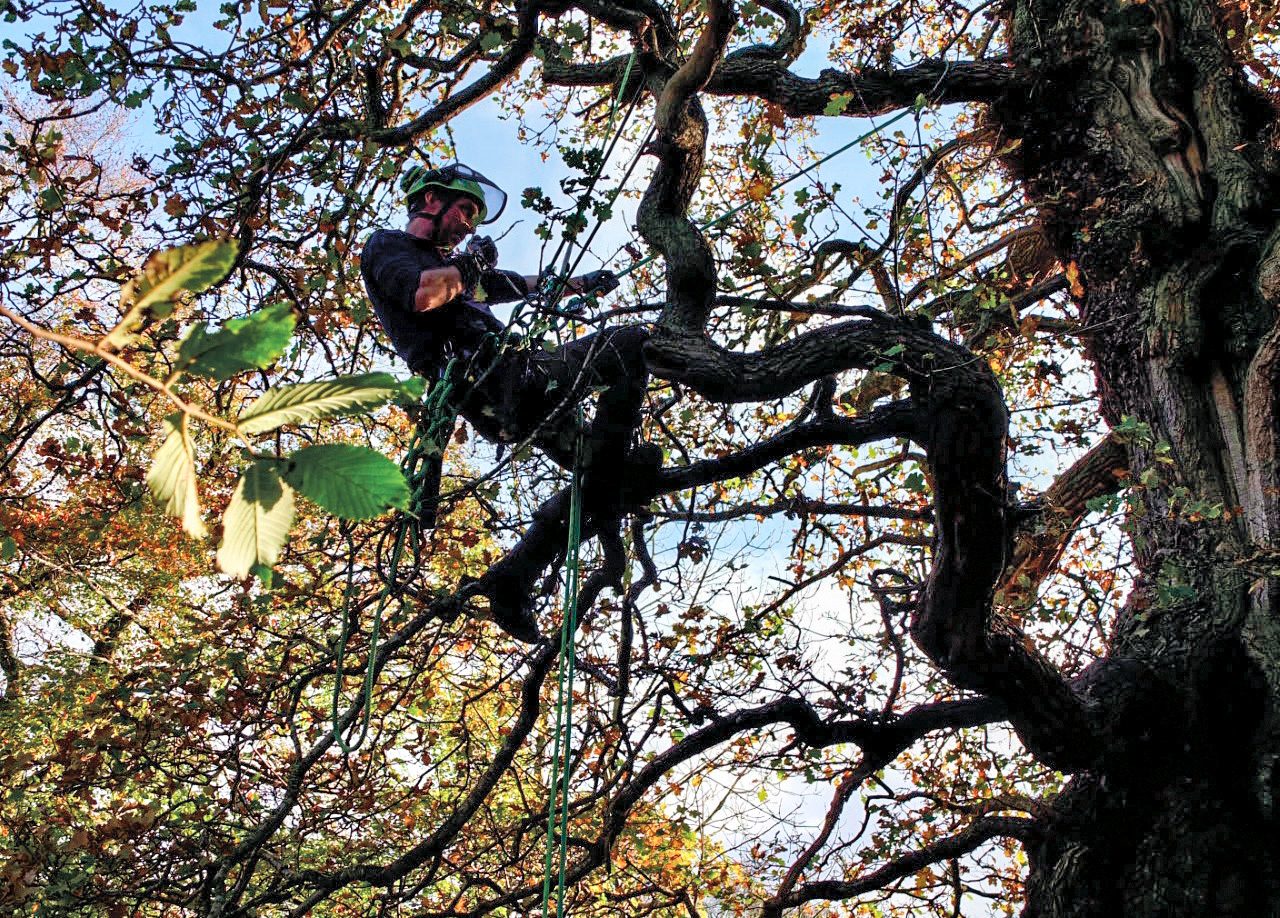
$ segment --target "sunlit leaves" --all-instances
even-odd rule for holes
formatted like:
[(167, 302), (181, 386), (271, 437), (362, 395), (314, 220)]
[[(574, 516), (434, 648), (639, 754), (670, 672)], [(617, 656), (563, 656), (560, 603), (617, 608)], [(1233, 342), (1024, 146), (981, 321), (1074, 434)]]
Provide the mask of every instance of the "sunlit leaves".
[(280, 357), (293, 334), (295, 321), (291, 308), (286, 304), (281, 304), (229, 322), (221, 330), (210, 333), (202, 326), (195, 326), (180, 345), (174, 370), (221, 381), (249, 369), (265, 369)]
[(823, 114), (829, 116), (837, 116), (842, 115), (855, 98), (852, 94), (845, 93), (833, 95), (824, 108)]
[(398, 466), (381, 454), (369, 448), (343, 444), (328, 444), (305, 447), (292, 454), (284, 479), (302, 494), (329, 512), (343, 519), (366, 519), (380, 515), (390, 509), (406, 509), (410, 500), (410, 490)]
[(225, 278), (234, 264), (238, 253), (237, 242), (227, 239), (216, 239), (157, 251), (147, 260), (139, 274), (125, 284), (121, 291), (120, 301), (123, 317), (118, 325), (104, 340), (104, 344), (117, 348), (126, 345), (148, 315), (161, 320), (172, 313), (180, 294), (204, 292)]
[(153, 458), (151, 469), (146, 481), (165, 513), (180, 518), (184, 531), (194, 538), (203, 538), (207, 533), (201, 515), (196, 483), (197, 479), (194, 452), (185, 417), (179, 412), (164, 419), (165, 439)]
[(299, 424), (363, 411), (399, 397), (419, 398), (426, 384), (420, 379), (401, 381), (385, 373), (370, 373), (336, 380), (282, 386), (268, 391), (245, 408), (238, 420), (239, 430), (246, 434), (257, 434), (273, 430), (286, 424)]
[(279, 460), (260, 460), (249, 466), (242, 475), (223, 518), (223, 537), (216, 554), (220, 570), (241, 578), (256, 574), (269, 583), (272, 567), (276, 562), (295, 519), (294, 490), (281, 478)]
[[(398, 467), (381, 454), (362, 446), (338, 444), (304, 447), (285, 460), (261, 457), (245, 470), (223, 518), (223, 537), (216, 556), (221, 570), (242, 577), (255, 573), (267, 580), (295, 518), (293, 490), (294, 486), (318, 505), (344, 519), (367, 519), (409, 504), (409, 489)], [(242, 436), (255, 436), (291, 424), (304, 424), (367, 411), (395, 398), (416, 399), (424, 392), (422, 380), (400, 381), (386, 373), (370, 373), (324, 381), (281, 386), (267, 390), (244, 409), (233, 429)], [(170, 379), (186, 374), (224, 381), (248, 369), (267, 369), (279, 358), (292, 338), (295, 321), (291, 307), (282, 303), (229, 322), (213, 333), (198, 325), (182, 340)], [(181, 518), (185, 532), (199, 539), (205, 535), (197, 489), (194, 451), (188, 428), (191, 408), (165, 419), (166, 438), (155, 455), (147, 481), (165, 513)], [(144, 274), (147, 283), (133, 287), (135, 307), (153, 308), (168, 291), (197, 290), (217, 276), (217, 257), (235, 250), (196, 246), (170, 251), (167, 274), (154, 264)]]

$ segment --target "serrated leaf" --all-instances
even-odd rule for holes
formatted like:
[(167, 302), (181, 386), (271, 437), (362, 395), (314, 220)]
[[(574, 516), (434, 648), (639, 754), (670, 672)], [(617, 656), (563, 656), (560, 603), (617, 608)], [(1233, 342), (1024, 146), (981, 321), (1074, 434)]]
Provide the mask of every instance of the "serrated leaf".
[(221, 382), (248, 369), (265, 369), (281, 356), (292, 337), (296, 321), (289, 304), (279, 304), (239, 319), (228, 321), (221, 330), (210, 333), (202, 326), (194, 327), (180, 345), (175, 369)]
[(824, 108), (823, 114), (829, 116), (835, 116), (842, 115), (848, 107), (854, 98), (853, 94), (845, 93), (840, 94), (833, 94)]
[(278, 469), (280, 460), (269, 459), (258, 461), (249, 466), (242, 475), (223, 518), (223, 537), (217, 552), (218, 566), (226, 573), (242, 578), (257, 573), (261, 576), (260, 567), (271, 568), (276, 561), (295, 519), (294, 490), (281, 479)]
[(238, 243), (230, 239), (215, 239), (159, 251), (150, 256), (137, 276), (128, 281), (121, 290), (121, 309), (125, 317), (103, 340), (104, 344), (115, 347), (125, 346), (148, 314), (160, 319), (168, 317), (173, 311), (176, 297), (183, 292), (200, 293), (225, 278), (233, 267), (238, 254)]
[(372, 408), (398, 397), (420, 399), (426, 382), (418, 377), (402, 381), (386, 373), (370, 373), (327, 381), (296, 384), (269, 390), (245, 408), (238, 420), (239, 432), (248, 435), (258, 434), (292, 423), (306, 423), (324, 418), (346, 415)]
[(360, 520), (375, 517), (391, 509), (409, 507), (411, 492), (399, 467), (384, 455), (370, 448), (345, 444), (326, 444), (305, 447), (292, 454), (284, 479), (299, 492), (327, 511), (343, 519)]
[(162, 420), (167, 436), (155, 454), (146, 481), (152, 493), (166, 514), (179, 518), (185, 532), (193, 538), (202, 539), (208, 534), (202, 518), (197, 488), (194, 449), (181, 413), (173, 413)]

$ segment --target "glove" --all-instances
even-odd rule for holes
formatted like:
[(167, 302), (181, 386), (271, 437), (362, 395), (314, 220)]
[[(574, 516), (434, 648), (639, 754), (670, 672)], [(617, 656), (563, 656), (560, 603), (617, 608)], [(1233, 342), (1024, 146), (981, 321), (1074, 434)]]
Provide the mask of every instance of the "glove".
[(446, 265), (454, 267), (459, 271), (463, 288), (467, 291), (474, 291), (482, 273), (478, 265), (476, 257), (463, 252), (448, 259)]
[(579, 291), (582, 295), (597, 294), (603, 295), (613, 291), (619, 287), (620, 282), (618, 278), (611, 270), (598, 270), (580, 276), (577, 280), (580, 287)]
[(494, 269), (498, 262), (498, 250), (496, 244), (492, 238), (487, 236), (473, 236), (468, 242), (465, 250), (468, 255), (474, 256), (482, 273)]
[(450, 258), (447, 263), (459, 270), (463, 287), (473, 292), (482, 275), (492, 270), (496, 265), (498, 257), (497, 247), (493, 240), (487, 237), (473, 237), (468, 243), (464, 251)]

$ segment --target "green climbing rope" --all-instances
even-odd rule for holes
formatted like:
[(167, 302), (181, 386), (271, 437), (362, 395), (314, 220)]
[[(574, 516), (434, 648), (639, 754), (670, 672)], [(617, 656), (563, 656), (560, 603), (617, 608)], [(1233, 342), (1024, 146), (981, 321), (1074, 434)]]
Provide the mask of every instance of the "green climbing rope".
[(361, 706), (359, 734), (350, 741), (344, 735), (340, 710), (344, 680), (343, 668), (355, 620), (351, 612), (354, 593), (354, 540), (347, 530), (348, 550), (347, 581), (344, 592), (343, 628), (335, 649), (335, 681), (331, 701), (332, 734), (335, 741), (345, 754), (351, 754), (362, 746), (369, 733), (373, 692), (377, 669), (377, 653), (384, 611), (391, 599), (398, 597), (405, 586), (401, 583), (400, 569), (409, 536), (413, 536), (409, 546), (414, 556), (414, 572), (422, 566), (419, 523), (424, 514), (435, 512), (434, 508), (425, 506), (426, 494), (437, 490), (438, 483), (427, 483), (434, 473), (433, 457), (441, 457), (452, 433), (456, 412), (450, 401), (455, 360), (451, 360), (441, 378), (434, 383), (422, 405), (422, 413), (401, 467), (410, 487), (411, 504), (409, 513), (398, 515), (391, 536), (392, 540), (388, 570), (372, 616), (364, 677), (357, 703)]
[(547, 815), (548, 821), (542, 894), (543, 918), (549, 917), (553, 876), (558, 877), (556, 884), (556, 917), (563, 918), (565, 911), (568, 831), (569, 827), (569, 772), (572, 755), (572, 728), (573, 688), (576, 671), (575, 633), (577, 629), (582, 508), (581, 448), (576, 453), (571, 488), (569, 526), (566, 548), (566, 598), (560, 632), (558, 681), (551, 781), (548, 794)]
[[(556, 716), (553, 741), (552, 772), (547, 805), (547, 827), (542, 894), (543, 918), (549, 918), (553, 882), (556, 893), (555, 916), (563, 918), (566, 904), (569, 823), (569, 773), (572, 759), (573, 689), (576, 672), (575, 638), (578, 620), (583, 477), (582, 443), (580, 438), (576, 445), (571, 483), (569, 521), (565, 555), (566, 587), (558, 653)], [(613, 126), (619, 102), (615, 95), (609, 114), (606, 136), (612, 135), (601, 154), (597, 168), (579, 202), (575, 216), (580, 216), (635, 106), (634, 98), (615, 134)], [(570, 262), (571, 249), (565, 247), (562, 278), (570, 277), (578, 262)], [(564, 289), (562, 282), (552, 286), (549, 292), (550, 305), (554, 308)], [(634, 50), (628, 61), (620, 86), (627, 86), (636, 56)], [(608, 202), (611, 207), (635, 165), (634, 160)], [(578, 261), (587, 250), (599, 226), (598, 222), (582, 248)], [(580, 408), (576, 426), (581, 429), (582, 421)], [(553, 265), (561, 253), (558, 249), (551, 261)]]

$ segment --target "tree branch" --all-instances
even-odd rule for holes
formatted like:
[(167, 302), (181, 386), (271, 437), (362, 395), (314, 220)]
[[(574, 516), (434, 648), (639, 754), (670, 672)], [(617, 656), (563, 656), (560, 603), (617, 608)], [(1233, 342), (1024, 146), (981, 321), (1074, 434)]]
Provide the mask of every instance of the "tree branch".
[(4, 691), (0, 695), (0, 708), (21, 698), (22, 688), (23, 666), (16, 654), (13, 641), (12, 623), (5, 608), (0, 608), (0, 671), (5, 677)]
[(666, 305), (659, 324), (691, 332), (703, 329), (714, 300), (717, 275), (714, 256), (700, 229), (687, 217), (687, 210), (702, 172), (708, 124), (696, 93), (715, 70), (734, 20), (733, 11), (727, 0), (709, 0), (708, 21), (687, 63), (670, 73), (668, 63), (651, 61), (648, 71), (651, 90), (657, 98), (655, 121), (658, 134), (651, 151), (658, 155), (658, 164), (637, 211), (637, 226), (642, 237), (665, 257), (667, 286)]
[(1118, 491), (1122, 481), (1116, 474), (1128, 468), (1128, 457), (1124, 446), (1114, 434), (1110, 434), (1058, 477), (1042, 496), (1044, 509), (1017, 533), (1010, 561), (997, 588), (997, 595), (1007, 611), (1025, 610), (1035, 601), (1039, 585), (1057, 565), (1058, 561), (1088, 510), (1088, 504), (1092, 499)]
[(865, 418), (822, 418), (791, 428), (776, 436), (728, 455), (699, 461), (686, 466), (664, 470), (658, 478), (661, 493), (669, 493), (732, 478), (745, 476), (797, 451), (816, 446), (838, 445), (855, 446), (879, 440), (897, 437), (911, 437), (914, 432), (912, 409), (908, 402), (902, 401), (878, 408)]
[(977, 379), (981, 374), (977, 358), (969, 351), (919, 326), (880, 314), (870, 320), (838, 323), (807, 332), (781, 344), (753, 353), (736, 353), (723, 349), (700, 334), (688, 334), (660, 327), (646, 347), (646, 359), (654, 375), (686, 385), (713, 401), (737, 403), (782, 397), (824, 376), (854, 368), (876, 369), (911, 379), (926, 379), (937, 373), (961, 374), (967, 379)]
[(784, 911), (817, 899), (840, 900), (887, 887), (891, 883), (909, 876), (930, 865), (965, 855), (991, 839), (999, 837), (1012, 837), (1024, 841), (1032, 837), (1034, 820), (1016, 817), (986, 817), (977, 820), (958, 834), (902, 856), (855, 880), (847, 881), (817, 881), (805, 884), (792, 894), (767, 901), (761, 911), (762, 918), (781, 918)]
[[(785, 55), (756, 46), (728, 54), (704, 86), (707, 93), (730, 97), (751, 95), (779, 106), (786, 114), (799, 117), (825, 114), (834, 98), (848, 98), (842, 116), (862, 117), (880, 115), (914, 105), (921, 93), (933, 104), (968, 102), (989, 102), (997, 100), (1014, 85), (1013, 70), (1002, 61), (924, 61), (910, 67), (891, 70), (866, 68), (854, 74), (826, 68), (815, 79), (792, 74), (782, 59)], [(598, 64), (578, 64), (549, 57), (543, 68), (543, 79), (550, 84), (572, 86), (608, 85), (620, 78), (625, 57)]]
[(9, 319), (38, 339), (50, 341), (72, 350), (93, 354), (120, 370), (130, 377), (164, 395), (184, 412), (205, 422), (233, 433), (238, 432), (235, 424), (209, 414), (199, 407), (186, 401), (176, 394), (167, 383), (155, 379), (121, 358), (99, 342), (93, 342), (73, 336), (56, 333), (40, 327), (13, 312), (6, 307), (0, 306), (0, 314)]
[(659, 131), (669, 134), (676, 134), (681, 130), (686, 108), (711, 77), (724, 52), (724, 47), (736, 19), (730, 0), (706, 0), (707, 22), (687, 61), (666, 81), (655, 107), (655, 123)]
[(516, 37), (485, 74), (461, 90), (450, 94), (446, 99), (407, 123), (398, 126), (371, 130), (369, 123), (352, 119), (326, 122), (318, 130), (319, 137), (335, 140), (367, 139), (382, 146), (403, 146), (490, 96), (516, 74), (532, 53), (539, 35), (538, 20), (543, 8), (540, 3), (532, 2), (520, 8)]

